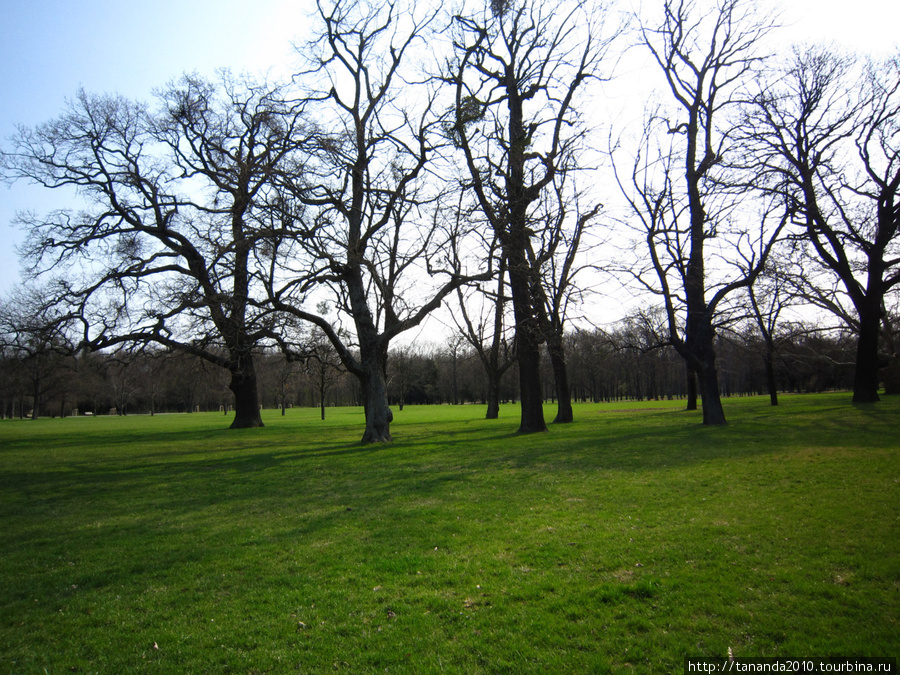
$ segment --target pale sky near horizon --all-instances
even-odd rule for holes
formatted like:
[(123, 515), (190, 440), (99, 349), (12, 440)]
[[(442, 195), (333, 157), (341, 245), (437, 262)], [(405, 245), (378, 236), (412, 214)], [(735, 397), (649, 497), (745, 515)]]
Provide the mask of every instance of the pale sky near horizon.
[[(253, 74), (290, 72), (293, 59), (291, 41), (303, 38), (315, 0), (149, 0), (143, 3), (109, 0), (0, 0), (0, 147), (6, 147), (18, 125), (32, 126), (57, 117), (79, 88), (96, 93), (118, 93), (141, 100), (151, 100), (152, 91), (188, 71), (210, 76), (220, 67)], [(859, 51), (889, 52), (898, 47), (897, 28), (900, 23), (900, 4), (890, 0), (857, 0), (851, 3), (828, 0), (789, 0), (784, 3), (782, 37), (785, 44), (797, 41), (833, 41)], [(6, 297), (20, 279), (14, 247), (23, 240), (23, 234), (10, 225), (17, 211), (32, 210), (40, 214), (62, 205), (54, 192), (17, 184), (10, 188), (0, 183), (0, 297)], [(645, 8), (654, 0), (642, 0)]]

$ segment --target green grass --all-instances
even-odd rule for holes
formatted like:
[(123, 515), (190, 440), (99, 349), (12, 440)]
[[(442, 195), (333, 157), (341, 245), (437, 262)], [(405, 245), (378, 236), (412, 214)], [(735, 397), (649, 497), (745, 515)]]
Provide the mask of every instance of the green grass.
[(395, 411), (394, 444), (361, 447), (362, 413), (358, 409), (330, 410), (324, 423), (316, 410), (291, 409), (285, 419), (270, 411), (264, 429), (229, 431), (221, 414), (0, 422), (0, 673), (220, 673), (345, 672), (676, 673), (686, 655), (803, 656), (900, 656), (900, 399), (888, 398), (875, 406), (851, 406), (847, 394), (784, 398), (775, 410), (762, 398), (726, 400), (727, 428), (705, 428), (678, 403), (577, 405), (575, 424), (554, 427), (546, 434), (518, 437), (516, 408), (504, 408), (501, 420), (485, 421), (482, 407), (422, 407)]

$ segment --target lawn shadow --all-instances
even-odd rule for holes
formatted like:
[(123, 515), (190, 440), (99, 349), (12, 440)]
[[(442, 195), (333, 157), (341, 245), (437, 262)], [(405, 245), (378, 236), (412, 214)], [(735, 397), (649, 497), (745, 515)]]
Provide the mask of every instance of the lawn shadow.
[(669, 471), (697, 464), (778, 454), (797, 448), (833, 444), (836, 437), (859, 443), (858, 428), (871, 428), (877, 437), (872, 443), (890, 445), (892, 436), (882, 432), (895, 424), (897, 415), (873, 409), (854, 417), (844, 408), (822, 405), (790, 411), (755, 405), (742, 408), (725, 427), (706, 427), (699, 423), (699, 414), (688, 416), (678, 407), (638, 411), (582, 410), (573, 424), (553, 425), (547, 433), (516, 435), (517, 420), (466, 419), (436, 424), (423, 420), (397, 425), (395, 443), (364, 445), (355, 440), (358, 426), (336, 426), (314, 431), (307, 426), (236, 431), (217, 428), (142, 430), (106, 450), (78, 459), (83, 448), (110, 442), (110, 436), (94, 432), (69, 443), (61, 461), (27, 469), (10, 469), (0, 472), (0, 488), (7, 497), (5, 511), (17, 515), (30, 511), (51, 515), (72, 506), (137, 503), (137, 509), (173, 517), (215, 507), (239, 513), (243, 508), (278, 508), (287, 504), (299, 514), (325, 509), (377, 508), (400, 496), (420, 498), (444, 497), (456, 488), (493, 472), (519, 472), (524, 478), (557, 473), (596, 475), (612, 472), (636, 475)]

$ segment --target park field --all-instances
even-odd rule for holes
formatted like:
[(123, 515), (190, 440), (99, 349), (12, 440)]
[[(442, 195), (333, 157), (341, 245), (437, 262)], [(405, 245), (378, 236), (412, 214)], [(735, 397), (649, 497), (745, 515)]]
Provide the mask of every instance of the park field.
[(865, 406), (851, 406), (849, 393), (783, 397), (776, 409), (763, 397), (725, 400), (728, 426), (708, 429), (678, 401), (576, 405), (576, 422), (537, 435), (516, 436), (518, 409), (504, 406), (500, 420), (486, 421), (482, 406), (407, 407), (395, 413), (394, 444), (363, 447), (361, 409), (329, 409), (321, 422), (317, 410), (264, 411), (263, 429), (231, 431), (221, 413), (0, 421), (0, 673), (438, 673), (681, 673), (685, 656), (900, 657), (900, 397)]

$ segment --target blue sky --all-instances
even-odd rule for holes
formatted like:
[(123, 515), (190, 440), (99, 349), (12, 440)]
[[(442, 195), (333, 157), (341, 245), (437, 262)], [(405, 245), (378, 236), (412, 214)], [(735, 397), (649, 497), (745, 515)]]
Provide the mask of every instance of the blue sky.
[[(146, 0), (140, 3), (117, 0), (0, 0), (0, 144), (4, 145), (19, 124), (30, 126), (56, 117), (80, 86), (91, 92), (116, 92), (136, 99), (150, 99), (152, 90), (188, 71), (209, 75), (222, 66), (235, 71), (285, 73), (292, 64), (291, 41), (302, 36), (309, 23), (313, 0)], [(783, 40), (837, 40), (855, 48), (885, 51), (898, 44), (896, 31), (900, 21), (900, 4), (889, 0), (857, 0), (848, 3), (829, 0), (792, 0), (785, 2), (784, 19), (794, 25), (783, 32)], [(0, 183), (0, 296), (6, 296), (19, 279), (14, 245), (22, 240), (22, 233), (10, 225), (17, 211), (32, 210), (41, 213), (64, 204), (62, 195), (18, 184), (9, 189)]]

